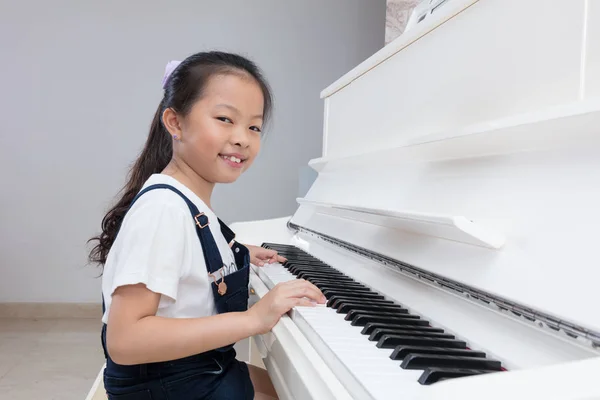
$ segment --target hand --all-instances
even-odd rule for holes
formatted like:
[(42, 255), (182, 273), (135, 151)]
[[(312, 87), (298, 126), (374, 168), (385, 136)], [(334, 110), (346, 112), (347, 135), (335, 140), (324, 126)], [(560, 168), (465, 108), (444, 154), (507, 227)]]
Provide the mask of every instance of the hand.
[(315, 302), (322, 304), (326, 303), (326, 298), (316, 286), (309, 282), (303, 279), (295, 279), (295, 280), (279, 283), (269, 291), (266, 295), (247, 311), (250, 318), (256, 325), (257, 334), (262, 334), (271, 330), (279, 320), (283, 314), (287, 313), (292, 308), (296, 306), (315, 306)]
[(288, 260), (287, 259), (279, 255), (275, 250), (267, 249), (261, 247), (249, 245), (244, 245), (248, 248), (250, 255), (250, 262), (257, 266), (265, 266), (263, 265), (277, 262), (282, 263)]

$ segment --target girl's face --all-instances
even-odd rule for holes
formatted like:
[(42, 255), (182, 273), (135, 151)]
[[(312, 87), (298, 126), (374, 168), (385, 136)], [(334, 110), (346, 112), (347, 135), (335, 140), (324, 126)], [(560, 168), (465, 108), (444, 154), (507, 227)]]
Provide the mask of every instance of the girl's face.
[(198, 175), (210, 183), (232, 183), (251, 165), (259, 151), (263, 118), (263, 95), (259, 86), (251, 77), (234, 74), (213, 76), (208, 83), (201, 99), (196, 102), (186, 117), (180, 120), (180, 140), (174, 142), (174, 154), (185, 162)]

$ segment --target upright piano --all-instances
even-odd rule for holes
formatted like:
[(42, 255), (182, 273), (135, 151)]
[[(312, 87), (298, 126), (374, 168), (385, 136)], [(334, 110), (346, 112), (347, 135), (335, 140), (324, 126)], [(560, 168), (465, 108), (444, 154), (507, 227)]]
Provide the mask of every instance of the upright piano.
[(285, 263), (251, 268), (251, 302), (257, 301), (280, 282), (305, 278), (320, 287), (328, 299), (326, 305), (293, 308), (269, 333), (252, 337), (254, 348), (268, 370), (281, 399), (561, 399), (576, 400), (600, 398), (600, 0), (451, 0), (439, 2), (407, 31), (321, 92), (324, 103), (323, 155), (308, 163), (319, 175), (290, 217), (233, 224), (239, 242), (275, 249), (289, 260)]

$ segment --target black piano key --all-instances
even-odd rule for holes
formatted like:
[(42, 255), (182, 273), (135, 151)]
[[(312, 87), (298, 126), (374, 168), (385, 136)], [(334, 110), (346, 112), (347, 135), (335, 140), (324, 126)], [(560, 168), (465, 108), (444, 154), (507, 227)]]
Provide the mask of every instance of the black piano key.
[(426, 368), (418, 380), (421, 385), (428, 385), (447, 379), (471, 376), (495, 372), (488, 370), (466, 369), (435, 368)]
[(305, 263), (309, 262), (325, 264), (323, 262), (312, 256), (305, 254), (293, 252), (283, 251), (278, 251), (279, 254), (287, 258), (288, 262)]
[(328, 282), (317, 281), (312, 279), (307, 280), (317, 286), (321, 291), (330, 290), (345, 291), (346, 293), (359, 294), (377, 294), (374, 292), (368, 288), (361, 287), (357, 286), (347, 285), (342, 284), (338, 285)]
[(312, 280), (324, 282), (324, 283), (337, 284), (341, 285), (345, 284), (354, 286), (365, 287), (364, 285), (349, 278), (345, 278), (331, 277), (323, 275), (312, 274), (308, 273), (299, 273), (296, 277), (300, 279)]
[(278, 254), (288, 259), (281, 264), (286, 267), (293, 265), (310, 265), (328, 267), (328, 265), (316, 259), (289, 253), (285, 252), (280, 252)]
[(433, 367), (448, 368), (473, 369), (499, 371), (502, 369), (500, 361), (484, 358), (457, 356), (441, 355), (419, 354), (411, 354), (406, 356), (401, 364), (401, 368), (414, 370), (415, 369), (423, 369)]
[(377, 311), (351, 310), (345, 315), (344, 319), (348, 321), (353, 321), (357, 315), (368, 316), (373, 318), (380, 317), (384, 319), (397, 318), (397, 317), (409, 319), (420, 319), (419, 316), (406, 313), (391, 312)]
[(337, 313), (347, 313), (354, 310), (373, 311), (389, 312), (393, 312), (407, 314), (410, 312), (408, 310), (398, 305), (370, 304), (363, 302), (345, 301), (340, 303), (337, 309)]
[[(337, 280), (337, 277), (332, 276), (318, 275), (309, 273), (301, 272), (292, 272), (293, 275), (298, 278), (303, 279), (307, 279), (308, 281), (308, 278), (320, 280), (327, 281), (335, 283), (340, 282), (343, 280), (341, 278)], [(357, 282), (350, 279), (343, 279), (344, 282)]]
[[(306, 280), (312, 283), (317, 286), (321, 286), (324, 288), (333, 288), (349, 290), (367, 291), (371, 291), (369, 288), (355, 282), (349, 282), (326, 280), (311, 277), (307, 277)], [(298, 279), (303, 279), (302, 277)]]
[(331, 297), (327, 302), (327, 306), (332, 308), (337, 309), (337, 308), (341, 302), (347, 301), (362, 302), (372, 304), (395, 304), (391, 301), (385, 300), (384, 296), (380, 295), (375, 295), (365, 298), (359, 295), (349, 296), (336, 296)]
[(315, 259), (300, 259), (295, 257), (291, 257), (282, 265), (286, 266), (291, 267), (316, 268), (324, 268), (332, 270), (336, 270), (327, 264)]
[[(444, 330), (441, 328), (435, 328), (432, 326), (389, 326), (389, 324), (375, 324), (378, 325), (386, 325), (372, 328), (368, 334), (370, 336), (377, 332), (384, 332), (385, 335), (388, 331), (391, 332), (399, 330), (410, 331), (418, 331), (432, 333), (444, 333)], [(378, 336), (381, 337), (381, 335)]]
[(322, 290), (327, 289), (333, 289), (352, 290), (364, 292), (371, 292), (371, 290), (361, 285), (354, 284), (349, 282), (343, 282), (337, 283), (330, 281), (325, 281), (312, 278), (307, 278), (306, 280), (312, 283), (316, 286)]
[(324, 279), (337, 279), (341, 281), (356, 282), (355, 280), (347, 276), (333, 273), (326, 272), (310, 271), (305, 271), (297, 270), (296, 272), (290, 271), (291, 273), (302, 278), (307, 277), (317, 278)]
[[(383, 332), (384, 335), (389, 332), (402, 331), (412, 332), (413, 331), (417, 331), (425, 333), (444, 333), (444, 329), (427, 326), (395, 326), (391, 327), (378, 327), (371, 330), (370, 336), (378, 332)], [(377, 341), (381, 335), (380, 335), (378, 335)]]
[(440, 347), (412, 346), (397, 346), (389, 357), (394, 360), (402, 360), (410, 354), (433, 354), (438, 355), (461, 356), (484, 358), (486, 357), (486, 353), (478, 351), (467, 349), (442, 348)]
[(327, 278), (337, 278), (350, 280), (352, 279), (342, 275), (340, 275), (332, 274), (328, 272), (321, 272), (317, 273), (310, 271), (303, 270), (298, 268), (293, 267), (289, 269), (289, 272), (296, 276), (298, 276), (301, 274), (311, 276), (311, 275), (316, 277), (317, 276)]
[(329, 281), (325, 281), (309, 278), (309, 281), (313, 282), (317, 286), (322, 287), (322, 290), (327, 289), (333, 289), (364, 293), (375, 293), (370, 288), (359, 285), (353, 285), (347, 282), (343, 282), (337, 283)]
[(327, 286), (327, 285), (336, 287), (347, 288), (351, 288), (366, 289), (368, 288), (358, 282), (347, 280), (334, 279), (330, 279), (319, 277), (309, 276), (303, 275), (305, 276), (297, 276), (298, 279), (304, 279), (308, 281), (312, 282), (316, 285), (318, 283)]
[(301, 272), (305, 271), (310, 272), (324, 272), (334, 274), (341, 276), (347, 276), (328, 266), (315, 264), (307, 265), (298, 264), (294, 262), (292, 263), (288, 262), (283, 264), (283, 266), (293, 273)]
[(364, 288), (365, 286), (359, 282), (353, 280), (348, 278), (344, 278), (330, 277), (323, 275), (319, 275), (307, 273), (300, 273), (294, 275), (300, 279), (313, 280), (335, 285), (339, 285), (346, 284), (354, 286), (362, 287)]
[(349, 277), (343, 275), (339, 275), (333, 274), (326, 272), (318, 272), (295, 270), (297, 271), (289, 271), (294, 275), (298, 277), (305, 278), (311, 277), (311, 278), (335, 281), (341, 282), (342, 281), (359, 283), (357, 281)]
[(302, 251), (298, 249), (292, 249), (278, 248), (272, 247), (268, 249), (277, 251), (278, 254), (283, 256), (287, 258), (288, 257), (296, 259), (312, 259), (316, 260), (316, 258), (307, 253)]
[(305, 271), (310, 272), (323, 272), (335, 274), (334, 273), (342, 274), (332, 268), (325, 265), (313, 265), (309, 266), (305, 265), (298, 265), (294, 263), (294, 264), (283, 265), (288, 271), (295, 274), (301, 272)]
[(433, 332), (425, 330), (421, 330), (391, 329), (379, 329), (374, 330), (369, 337), (369, 341), (379, 341), (383, 335), (403, 335), (425, 337), (444, 338), (449, 339), (453, 339), (456, 337), (453, 335), (441, 332)]
[(320, 289), (324, 295), (328, 298), (334, 295), (357, 295), (365, 297), (371, 297), (369, 296), (377, 297), (378, 295), (377, 293), (367, 289), (367, 290), (344, 289), (328, 286), (323, 285)]
[(304, 267), (302, 266), (308, 267), (308, 266), (327, 269), (331, 268), (330, 266), (317, 260), (307, 259), (302, 259), (297, 257), (293, 255), (279, 254), (288, 259), (281, 264), (284, 268), (289, 268), (294, 266), (299, 267)]
[(335, 270), (331, 266), (318, 260), (314, 259), (309, 259), (305, 258), (301, 259), (293, 256), (289, 258), (282, 265), (289, 268), (291, 267), (310, 268), (323, 268), (331, 270)]
[(309, 269), (314, 268), (320, 268), (333, 271), (338, 271), (333, 268), (327, 264), (319, 261), (313, 260), (299, 260), (295, 258), (291, 257), (286, 261), (282, 265), (286, 268), (290, 268), (294, 267), (299, 268), (305, 268)]
[(417, 325), (421, 323), (428, 325), (428, 321), (421, 321), (419, 316), (408, 315), (402, 318), (398, 317), (378, 316), (374, 316), (367, 314), (361, 314), (359, 313), (354, 316), (351, 323), (352, 326), (365, 326), (368, 322), (375, 323), (377, 322), (382, 323), (400, 323), (411, 324), (411, 321), (413, 321), (412, 325)]
[(268, 242), (263, 242), (261, 246), (261, 247), (266, 248), (278, 249), (285, 250), (292, 250), (303, 251), (298, 248), (292, 245)]
[(283, 251), (296, 252), (302, 254), (310, 255), (310, 254), (299, 248), (295, 246), (273, 243), (266, 243), (263, 247), (269, 248), (274, 250)]
[(317, 272), (321, 271), (325, 272), (336, 273), (342, 275), (342, 273), (334, 269), (327, 265), (322, 265), (316, 264), (306, 265), (287, 262), (287, 263), (282, 264), (284, 268), (293, 273), (296, 273), (300, 271), (313, 271)]
[(376, 346), (379, 348), (393, 349), (399, 346), (404, 346), (408, 345), (415, 346), (430, 346), (435, 347), (458, 348), (466, 349), (466, 342), (454, 339), (444, 339), (425, 337), (402, 335), (383, 335), (378, 341)]
[(362, 330), (360, 334), (366, 335), (370, 335), (375, 329), (380, 328), (388, 328), (395, 329), (393, 328), (401, 329), (405, 326), (418, 326), (429, 327), (429, 322), (425, 320), (419, 319), (406, 319), (403, 321), (398, 321), (391, 323), (390, 322), (386, 323), (367, 323)]
[[(304, 272), (304, 273), (308, 272), (309, 273), (312, 271), (308, 271), (305, 269), (297, 267), (291, 267), (287, 270), (291, 273), (295, 275), (297, 275)], [(323, 271), (323, 273), (329, 274), (330, 272), (326, 270), (321, 268), (320, 271)], [(344, 276), (342, 275), (336, 275), (332, 274), (329, 276)]]
[(322, 287), (321, 290), (326, 297), (329, 298), (332, 296), (359, 296), (364, 299), (370, 298), (379, 299), (382, 297), (378, 293), (371, 291), (358, 291), (328, 287)]

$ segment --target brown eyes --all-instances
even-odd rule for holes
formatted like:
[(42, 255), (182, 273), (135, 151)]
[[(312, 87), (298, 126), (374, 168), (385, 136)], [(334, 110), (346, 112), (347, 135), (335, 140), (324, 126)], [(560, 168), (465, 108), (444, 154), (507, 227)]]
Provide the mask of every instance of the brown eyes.
[[(233, 121), (227, 117), (218, 117), (215, 119), (217, 119), (225, 123), (232, 124), (233, 124)], [(261, 133), (262, 131), (260, 127), (254, 126), (250, 126), (252, 127), (248, 128), (256, 132)]]
[(223, 122), (229, 123), (233, 123), (229, 118), (225, 117), (217, 117), (217, 119)]

